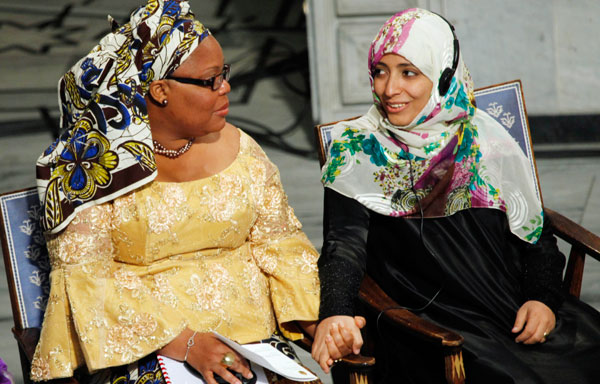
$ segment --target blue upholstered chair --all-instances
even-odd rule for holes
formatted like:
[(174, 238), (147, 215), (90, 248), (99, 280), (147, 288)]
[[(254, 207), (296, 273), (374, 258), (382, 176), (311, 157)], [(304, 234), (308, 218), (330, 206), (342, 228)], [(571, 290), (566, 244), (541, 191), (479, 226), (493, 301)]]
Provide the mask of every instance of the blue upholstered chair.
[(50, 266), (44, 237), (40, 225), (40, 217), (41, 209), (36, 189), (32, 188), (0, 195), (1, 218), (0, 216), (2, 247), (14, 321), (13, 332), (17, 340), (19, 347), (24, 379), (28, 383), (29, 371), (29, 364), (37, 343), (49, 292), (49, 276)]
[[(500, 123), (518, 143), (529, 160), (538, 194), (541, 200), (541, 194), (524, 99), (520, 79), (475, 90), (476, 106), (485, 111)], [(440, 327), (404, 309), (386, 310), (384, 317), (404, 328), (408, 333), (416, 335), (433, 345), (441, 346), (444, 355), (445, 377), (448, 383), (464, 383), (465, 377), (461, 348), (463, 341), (463, 337), (454, 332)], [(600, 262), (600, 238), (558, 213), (544, 206), (545, 216), (550, 219), (555, 235), (572, 245), (564, 278), (564, 287), (571, 294), (579, 298), (586, 254)], [(360, 301), (378, 313), (386, 309), (400, 307), (390, 297), (386, 295), (376, 283), (367, 275), (364, 279), (359, 294)], [(315, 132), (319, 148), (319, 158), (321, 166), (324, 164), (331, 141), (331, 130), (337, 122), (315, 126)]]

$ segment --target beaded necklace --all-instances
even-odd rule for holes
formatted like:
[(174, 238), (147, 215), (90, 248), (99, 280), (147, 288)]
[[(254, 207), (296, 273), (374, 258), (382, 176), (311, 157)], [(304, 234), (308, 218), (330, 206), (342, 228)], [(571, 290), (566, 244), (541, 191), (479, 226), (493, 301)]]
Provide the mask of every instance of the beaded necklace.
[(153, 140), (154, 147), (154, 151), (156, 154), (164, 156), (170, 159), (174, 159), (179, 157), (188, 151), (196, 138), (190, 138), (185, 145), (176, 150), (172, 149), (168, 149), (161, 144), (157, 140)]

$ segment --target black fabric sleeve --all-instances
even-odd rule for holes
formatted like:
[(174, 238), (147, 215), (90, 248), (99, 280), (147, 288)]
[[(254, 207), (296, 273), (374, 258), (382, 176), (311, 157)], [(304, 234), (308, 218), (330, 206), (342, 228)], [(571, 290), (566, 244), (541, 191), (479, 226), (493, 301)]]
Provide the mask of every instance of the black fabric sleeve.
[(561, 305), (565, 297), (564, 291), (562, 287), (562, 277), (565, 264), (565, 257), (559, 250), (557, 246), (557, 241), (554, 236), (549, 219), (546, 215), (544, 222), (542, 233), (540, 238), (535, 245), (523, 242), (523, 261), (524, 265), (523, 274), (523, 292), (526, 300), (534, 300), (541, 301), (549, 307), (556, 313), (557, 308)]
[(321, 288), (320, 313), (318, 318), (323, 319), (335, 315), (346, 315), (353, 316), (355, 312), (354, 304), (366, 267), (366, 248), (370, 214), (367, 208), (355, 200), (344, 196), (326, 187), (323, 195), (325, 199), (324, 206), (323, 231), (324, 242), (318, 263)]

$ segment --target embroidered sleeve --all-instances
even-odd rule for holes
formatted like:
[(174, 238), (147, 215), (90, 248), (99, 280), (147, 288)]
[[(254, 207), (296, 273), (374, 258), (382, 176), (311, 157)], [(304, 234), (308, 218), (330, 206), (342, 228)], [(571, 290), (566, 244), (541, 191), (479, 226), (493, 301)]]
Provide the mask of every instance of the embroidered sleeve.
[(301, 338), (300, 334), (294, 331), (295, 326), (286, 323), (295, 320), (314, 320), (318, 319), (319, 295), (319, 284), (317, 268), (318, 254), (301, 229), (301, 225), (289, 204), (281, 183), (277, 168), (263, 156), (258, 166), (262, 170), (256, 174), (263, 174), (257, 189), (257, 210), (258, 216), (250, 234), (255, 262), (269, 278), (271, 299), (279, 326), (285, 336), (294, 339)]
[(170, 316), (162, 316), (166, 307), (157, 299), (153, 288), (158, 284), (150, 277), (146, 280), (124, 264), (115, 260), (115, 250), (112, 239), (113, 203), (109, 203), (82, 210), (61, 234), (48, 236), (47, 243), (52, 267), (51, 278), (51, 289), (40, 338), (32, 363), (31, 378), (35, 381), (72, 376), (75, 368), (84, 364), (92, 371), (103, 368), (131, 363), (165, 345), (177, 335), (186, 325), (180, 315), (170, 307)]
[(110, 206), (105, 204), (87, 209), (77, 216), (64, 231), (58, 234), (47, 236), (47, 244), (52, 270), (50, 275), (51, 287), (40, 337), (32, 362), (31, 379), (35, 381), (47, 380), (52, 378), (72, 376), (73, 370), (84, 362), (84, 360), (72, 318), (74, 317), (69, 302), (67, 286), (68, 277), (75, 267), (96, 274), (100, 276), (105, 273), (106, 260), (111, 257), (111, 244), (109, 226)]

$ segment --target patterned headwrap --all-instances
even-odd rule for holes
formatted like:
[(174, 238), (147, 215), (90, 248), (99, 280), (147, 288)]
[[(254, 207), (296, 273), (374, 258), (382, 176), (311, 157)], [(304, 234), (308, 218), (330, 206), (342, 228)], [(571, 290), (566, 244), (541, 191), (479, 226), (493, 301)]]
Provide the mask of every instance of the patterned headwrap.
[(151, 181), (156, 177), (156, 166), (145, 98), (151, 81), (163, 78), (175, 70), (210, 32), (195, 19), (186, 0), (149, 0), (146, 6), (134, 11), (129, 22), (120, 28), (109, 16), (113, 28), (88, 55), (79, 60), (59, 81), (59, 96), (61, 111), (61, 128), (65, 131), (39, 158), (37, 164), (37, 179), (38, 191), (43, 210), (42, 224), (45, 230), (55, 233), (63, 229), (79, 210), (114, 199)]
[[(506, 212), (511, 231), (524, 240), (535, 244), (540, 235), (543, 222), (543, 212), (527, 159), (515, 140), (492, 118), (484, 112), (474, 107), (473, 83), (460, 53), (457, 67), (446, 95), (439, 95), (438, 84), (444, 69), (452, 67), (454, 52), (454, 36), (448, 23), (437, 15), (425, 10), (412, 8), (396, 14), (385, 23), (372, 43), (369, 52), (369, 73), (374, 100), (374, 104), (366, 115), (353, 121), (339, 123), (332, 129), (332, 142), (322, 176), (324, 185), (358, 201), (368, 208), (385, 215), (394, 216), (410, 216), (418, 213), (417, 196), (426, 217), (449, 216), (461, 210), (472, 208), (495, 208)], [(389, 120), (374, 90), (373, 70), (385, 54), (401, 55), (419, 69), (434, 84), (426, 107), (406, 126), (395, 126)]]

